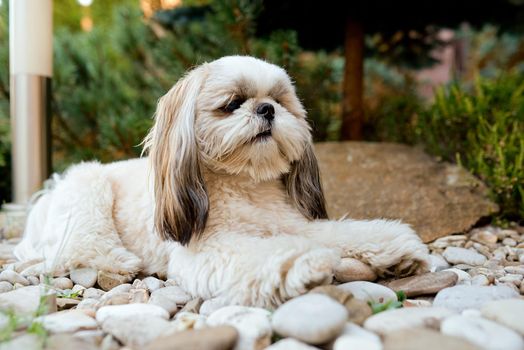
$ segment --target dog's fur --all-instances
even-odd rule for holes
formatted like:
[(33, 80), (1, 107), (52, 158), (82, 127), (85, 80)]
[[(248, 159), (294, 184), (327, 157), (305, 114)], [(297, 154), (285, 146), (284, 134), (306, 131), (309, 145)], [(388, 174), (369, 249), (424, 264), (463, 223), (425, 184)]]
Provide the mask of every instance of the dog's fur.
[[(427, 249), (410, 227), (397, 221), (378, 220), (364, 221), (328, 221), (317, 163), (305, 112), (285, 71), (279, 67), (251, 57), (231, 56), (201, 65), (188, 73), (159, 101), (154, 125), (145, 141), (145, 150), (150, 157), (102, 165), (95, 162), (83, 163), (70, 168), (52, 191), (41, 198), (30, 213), (24, 238), (14, 252), (20, 260), (45, 259), (41, 264), (33, 266), (28, 272), (38, 273), (46, 268), (56, 270), (85, 266), (130, 276), (140, 272), (173, 278), (191, 295), (226, 303), (273, 307), (318, 285), (331, 282), (334, 269), (342, 257), (353, 257), (369, 265), (380, 275), (393, 274), (402, 275), (424, 270), (427, 266)], [(270, 121), (255, 112), (261, 103), (269, 103), (275, 108), (274, 119)], [(258, 135), (270, 128), (271, 136)]]

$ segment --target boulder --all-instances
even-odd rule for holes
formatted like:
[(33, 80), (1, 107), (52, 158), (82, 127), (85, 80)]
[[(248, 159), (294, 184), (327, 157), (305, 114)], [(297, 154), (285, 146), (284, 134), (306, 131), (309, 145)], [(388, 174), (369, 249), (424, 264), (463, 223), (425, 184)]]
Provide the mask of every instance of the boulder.
[(349, 218), (359, 219), (382, 218), (400, 219), (412, 225), (426, 243), (443, 236), (468, 230), (481, 218), (498, 211), (498, 206), (488, 199), (486, 185), (462, 168), (445, 162), (439, 162), (425, 153), (421, 149), (399, 144), (385, 143), (350, 142), (329, 142), (315, 144), (316, 154), (319, 162), (330, 218), (337, 219), (347, 214)]

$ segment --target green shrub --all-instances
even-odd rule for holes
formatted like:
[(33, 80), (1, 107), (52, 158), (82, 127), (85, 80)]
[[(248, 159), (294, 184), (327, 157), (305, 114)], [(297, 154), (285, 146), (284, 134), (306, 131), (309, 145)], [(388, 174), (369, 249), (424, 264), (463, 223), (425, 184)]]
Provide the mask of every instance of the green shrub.
[[(342, 66), (339, 58), (322, 53), (304, 53), (297, 43), (296, 33), (289, 31), (277, 31), (264, 38), (255, 38), (256, 18), (261, 5), (261, 1), (233, 0), (217, 0), (210, 4), (210, 10), (202, 20), (179, 21), (174, 27), (163, 24), (159, 15), (157, 19), (145, 19), (136, 4), (111, 8), (113, 20), (106, 20), (102, 26), (96, 20), (93, 30), (87, 33), (72, 29), (70, 25), (58, 25), (55, 30), (54, 43), (54, 68), (52, 100), (53, 171), (60, 171), (73, 162), (95, 159), (105, 162), (139, 156), (141, 150), (139, 144), (150, 126), (158, 98), (170, 88), (181, 75), (196, 64), (233, 54), (251, 54), (285, 67), (296, 80), (298, 89), (312, 120), (318, 140), (335, 137), (338, 123), (331, 116), (337, 114)], [(9, 201), (10, 175), (8, 132), (9, 121), (8, 62), (7, 6), (3, 6), (0, 27), (0, 84), (6, 91), (0, 91), (0, 193), (2, 200)]]
[(448, 160), (455, 160), (485, 181), (491, 189), (494, 199), (501, 205), (501, 214), (507, 218), (524, 217), (524, 75), (520, 73), (504, 74), (496, 79), (478, 78), (472, 89), (467, 89), (456, 84), (448, 88), (442, 88), (437, 91), (434, 103), (425, 111), (419, 115), (415, 131), (420, 142), (424, 144), (429, 152)]

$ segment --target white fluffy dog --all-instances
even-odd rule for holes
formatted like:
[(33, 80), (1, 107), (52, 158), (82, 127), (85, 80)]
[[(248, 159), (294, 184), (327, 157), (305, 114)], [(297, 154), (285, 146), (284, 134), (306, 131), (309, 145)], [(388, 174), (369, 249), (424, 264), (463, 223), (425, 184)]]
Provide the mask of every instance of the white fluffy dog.
[(140, 271), (174, 279), (191, 295), (229, 304), (244, 304), (271, 308), (318, 285), (330, 283), (334, 269), (342, 257), (353, 257), (367, 264), (379, 275), (393, 274), (400, 275), (423, 271), (427, 266), (428, 250), (410, 227), (397, 221), (376, 220), (366, 221), (328, 221), (317, 163), (305, 112), (285, 71), (279, 67), (251, 57), (231, 56), (204, 64), (192, 70), (159, 100), (154, 126), (145, 140), (145, 150), (150, 157), (102, 165), (96, 162), (83, 163), (70, 168), (51, 191), (41, 198), (30, 213), (24, 238), (14, 252), (20, 260), (45, 259), (31, 269), (35, 274), (45, 269), (60, 270), (86, 266), (131, 277)]

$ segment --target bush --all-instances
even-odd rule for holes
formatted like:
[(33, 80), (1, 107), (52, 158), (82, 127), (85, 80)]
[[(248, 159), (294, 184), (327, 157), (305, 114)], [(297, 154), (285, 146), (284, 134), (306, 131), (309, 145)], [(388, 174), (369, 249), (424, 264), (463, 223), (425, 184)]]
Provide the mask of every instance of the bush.
[(424, 144), (429, 152), (448, 160), (455, 160), (485, 181), (491, 189), (493, 197), (501, 205), (501, 214), (507, 218), (524, 217), (524, 73), (504, 74), (496, 79), (478, 78), (473, 89), (469, 90), (456, 84), (448, 88), (442, 88), (437, 91), (434, 103), (419, 115), (415, 131), (420, 142)]

